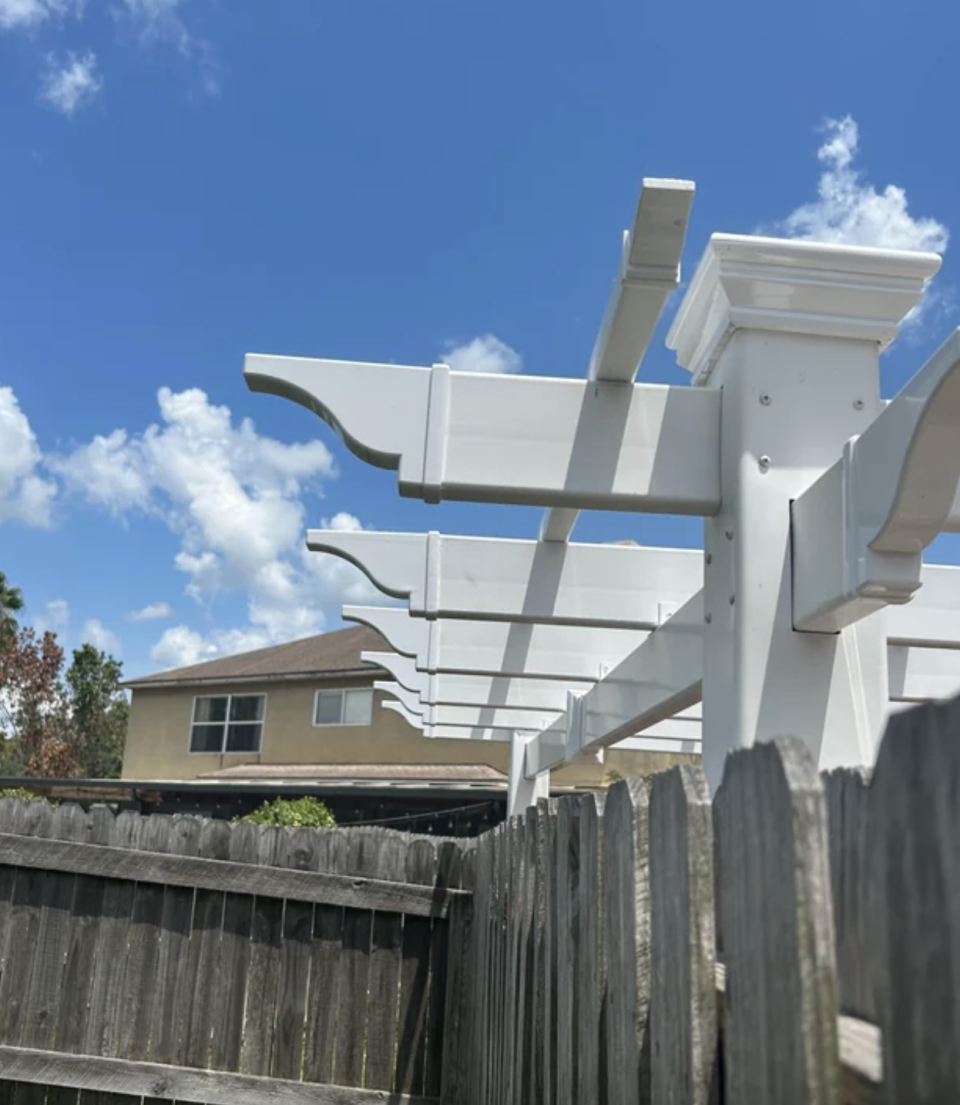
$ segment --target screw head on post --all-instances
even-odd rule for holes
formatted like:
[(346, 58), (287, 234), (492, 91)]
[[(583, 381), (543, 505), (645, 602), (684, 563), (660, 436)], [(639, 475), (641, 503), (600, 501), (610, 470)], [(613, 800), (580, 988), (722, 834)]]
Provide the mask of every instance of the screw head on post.
[(764, 406), (768, 406), (772, 404), (772, 399), (770, 395), (766, 393), (762, 393), (759, 398), (760, 404)]

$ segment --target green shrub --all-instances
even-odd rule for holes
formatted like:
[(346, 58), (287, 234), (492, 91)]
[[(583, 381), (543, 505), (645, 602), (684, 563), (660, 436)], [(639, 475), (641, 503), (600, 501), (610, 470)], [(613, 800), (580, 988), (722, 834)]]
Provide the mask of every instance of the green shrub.
[(330, 828), (335, 826), (335, 819), (325, 803), (319, 799), (311, 796), (305, 796), (297, 799), (286, 799), (280, 798), (266, 802), (257, 809), (246, 815), (233, 819), (236, 821), (264, 825), (276, 825), (292, 827)]
[(10, 787), (8, 788), (0, 789), (0, 799), (7, 797), (19, 799), (26, 802), (30, 802), (43, 800), (42, 796), (28, 789), (21, 787)]

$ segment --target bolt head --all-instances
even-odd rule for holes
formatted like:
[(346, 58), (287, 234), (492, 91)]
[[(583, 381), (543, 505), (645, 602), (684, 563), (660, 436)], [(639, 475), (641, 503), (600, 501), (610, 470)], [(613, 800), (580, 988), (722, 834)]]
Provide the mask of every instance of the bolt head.
[(760, 394), (759, 400), (760, 404), (764, 406), (768, 406), (771, 404), (772, 400), (770, 395), (766, 393)]
[(771, 461), (769, 456), (764, 455), (759, 458), (758, 464), (760, 471), (765, 472), (770, 468)]
[(725, 532), (725, 536), (727, 540), (733, 540), (734, 534), (733, 529), (726, 529)]
[(712, 621), (712, 614), (710, 613), (706, 613), (704, 617), (705, 622), (709, 625)]
[(863, 409), (865, 405), (863, 399), (857, 399), (853, 402), (853, 406), (855, 410), (859, 411)]
[(712, 563), (713, 558), (711, 553), (705, 553), (705, 563), (708, 565)]

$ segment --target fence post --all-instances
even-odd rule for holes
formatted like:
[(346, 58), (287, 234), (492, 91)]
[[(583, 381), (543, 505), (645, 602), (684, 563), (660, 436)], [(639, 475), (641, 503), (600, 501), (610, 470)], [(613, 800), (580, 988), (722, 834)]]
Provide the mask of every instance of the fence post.
[(761, 1101), (784, 1105), (839, 1105), (836, 973), (824, 802), (819, 777), (809, 749), (799, 740), (786, 739), (733, 753), (727, 760), (717, 821), (720, 866), (717, 874), (726, 970), (724, 1030), (724, 1071), (727, 1105), (756, 1105)]
[(700, 766), (684, 765), (653, 777), (650, 801), (651, 1020), (651, 1095), (657, 1105), (708, 1105), (717, 1090), (717, 1038), (712, 811), (707, 783)]

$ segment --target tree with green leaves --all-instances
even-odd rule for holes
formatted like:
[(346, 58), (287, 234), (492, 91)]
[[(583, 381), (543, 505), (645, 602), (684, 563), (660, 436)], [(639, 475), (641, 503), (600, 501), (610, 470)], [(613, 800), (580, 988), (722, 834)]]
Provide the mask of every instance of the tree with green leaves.
[(15, 633), (18, 627), (18, 623), (15, 616), (24, 606), (22, 591), (18, 588), (9, 585), (5, 573), (0, 572), (0, 641), (9, 637), (11, 633)]
[(54, 634), (48, 631), (40, 637), (28, 626), (6, 636), (0, 646), (0, 772), (39, 777), (72, 777), (119, 778), (128, 716), (128, 703), (119, 685), (123, 669), (119, 661), (87, 644), (74, 651), (71, 665), (63, 674), (64, 654)]
[(78, 749), (78, 765), (82, 776), (88, 778), (119, 778), (130, 707), (121, 688), (122, 663), (87, 642), (73, 652), (73, 659), (65, 677), (71, 722)]

